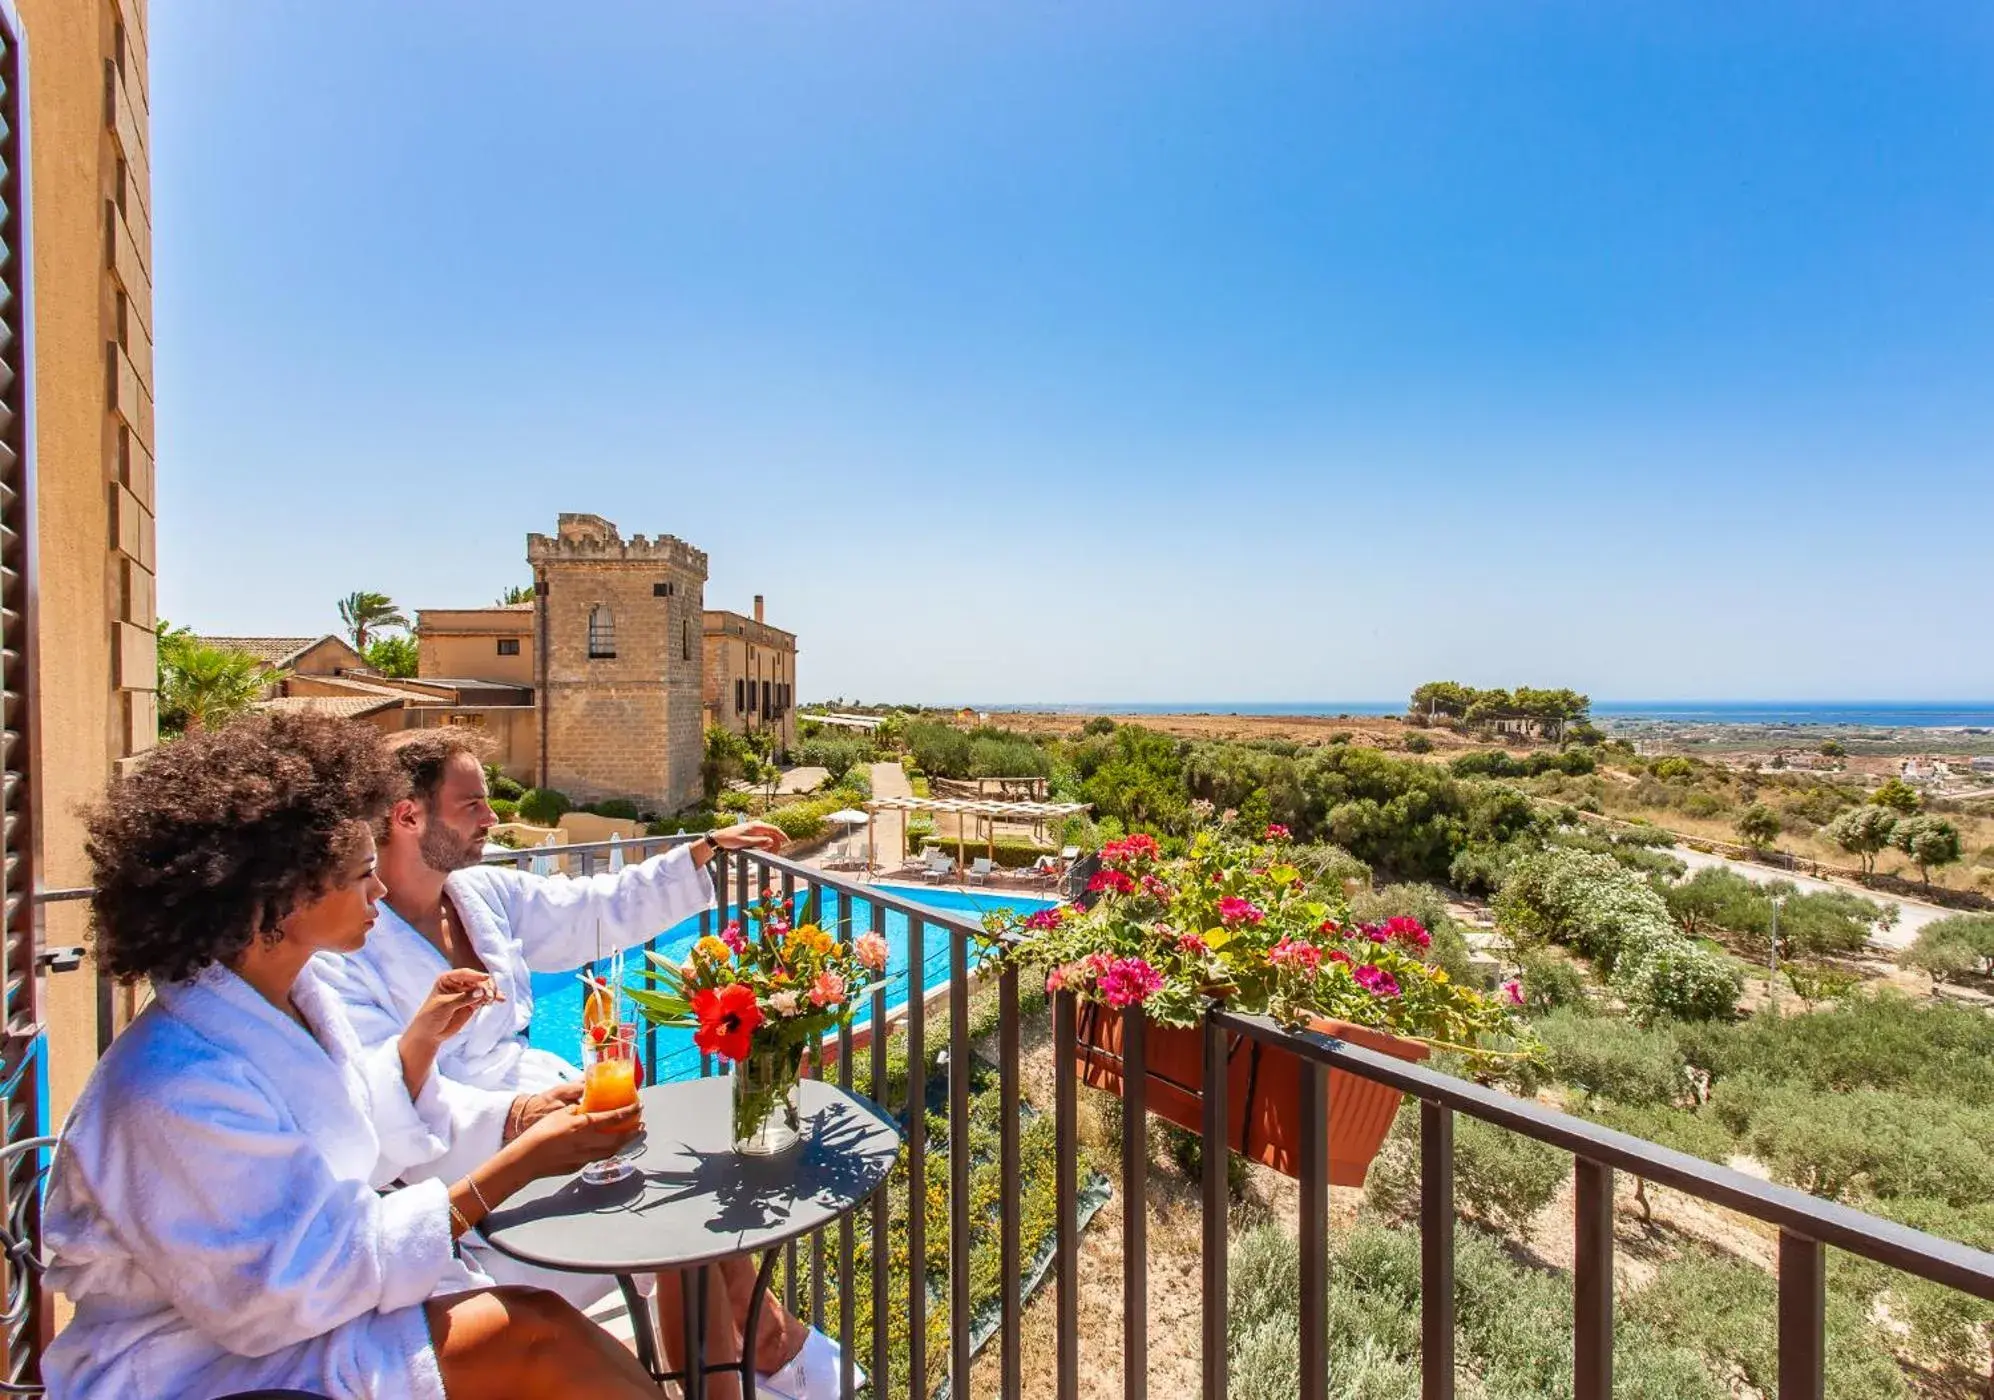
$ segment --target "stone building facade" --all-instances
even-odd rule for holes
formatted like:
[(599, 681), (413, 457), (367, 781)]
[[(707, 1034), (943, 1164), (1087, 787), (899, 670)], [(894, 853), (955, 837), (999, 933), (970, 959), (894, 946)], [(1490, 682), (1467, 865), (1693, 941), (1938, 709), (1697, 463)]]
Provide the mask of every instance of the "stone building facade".
[(539, 728), (539, 786), (557, 788), (578, 801), (627, 796), (665, 813), (693, 804), (701, 797), (703, 626), (707, 555), (673, 536), (622, 538), (613, 524), (597, 515), (563, 513), (554, 536), (529, 534), (527, 554), (534, 578), (537, 606), (533, 647)]
[(785, 750), (795, 743), (794, 691), (797, 636), (765, 623), (763, 597), (755, 596), (752, 618), (729, 610), (707, 610), (704, 614), (704, 699), (708, 722), (741, 734), (754, 730), (775, 730)]

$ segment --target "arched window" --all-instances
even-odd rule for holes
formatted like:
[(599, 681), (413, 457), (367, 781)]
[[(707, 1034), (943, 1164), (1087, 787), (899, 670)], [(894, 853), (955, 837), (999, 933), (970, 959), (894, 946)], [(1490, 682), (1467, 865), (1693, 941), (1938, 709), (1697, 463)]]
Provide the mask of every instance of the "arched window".
[(613, 619), (610, 611), (605, 605), (596, 605), (591, 608), (588, 626), (588, 655), (590, 659), (614, 659), (616, 654)]

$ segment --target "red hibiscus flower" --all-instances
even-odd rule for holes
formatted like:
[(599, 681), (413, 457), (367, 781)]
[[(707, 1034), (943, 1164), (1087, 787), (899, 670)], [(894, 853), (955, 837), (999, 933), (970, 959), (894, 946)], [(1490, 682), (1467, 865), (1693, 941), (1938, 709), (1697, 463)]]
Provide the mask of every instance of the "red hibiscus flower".
[(738, 1062), (748, 1057), (753, 1032), (764, 1020), (752, 987), (735, 982), (718, 988), (701, 989), (692, 997), (692, 1010), (700, 1022), (694, 1034), (695, 1044), (701, 1051)]

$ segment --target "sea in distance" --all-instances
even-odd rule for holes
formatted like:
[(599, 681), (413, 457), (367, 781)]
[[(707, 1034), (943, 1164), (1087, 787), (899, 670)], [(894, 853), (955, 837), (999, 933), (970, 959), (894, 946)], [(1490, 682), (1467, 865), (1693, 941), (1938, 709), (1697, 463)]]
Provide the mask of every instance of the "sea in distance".
[[(1785, 725), (1897, 728), (1994, 728), (1994, 701), (1736, 701), (1672, 700), (1668, 701), (1594, 701), (1591, 714), (1598, 720), (1652, 721), (1675, 724)], [(1284, 716), (1390, 715), (1404, 713), (1405, 701), (1270, 702), (1215, 701), (1073, 704), (1010, 703), (978, 705), (978, 709), (1056, 713), (1189, 714)]]

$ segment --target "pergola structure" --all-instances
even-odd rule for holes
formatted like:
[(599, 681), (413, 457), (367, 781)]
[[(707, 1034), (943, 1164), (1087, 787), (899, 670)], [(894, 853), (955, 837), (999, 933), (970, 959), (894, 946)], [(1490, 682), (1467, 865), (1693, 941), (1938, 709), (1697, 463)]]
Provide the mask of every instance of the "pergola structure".
[[(994, 827), (1000, 822), (1032, 826), (1035, 839), (1043, 839), (1045, 824), (1091, 810), (1091, 804), (1074, 802), (1042, 802), (976, 798), (927, 798), (911, 796), (888, 796), (869, 800), (863, 805), (868, 814), (886, 811), (957, 816), (957, 867), (960, 872), (967, 843), (962, 818), (983, 823), (983, 838), (994, 865)], [(867, 826), (867, 867), (874, 865), (873, 826)], [(908, 855), (905, 822), (901, 826), (901, 857), (903, 864)]]

